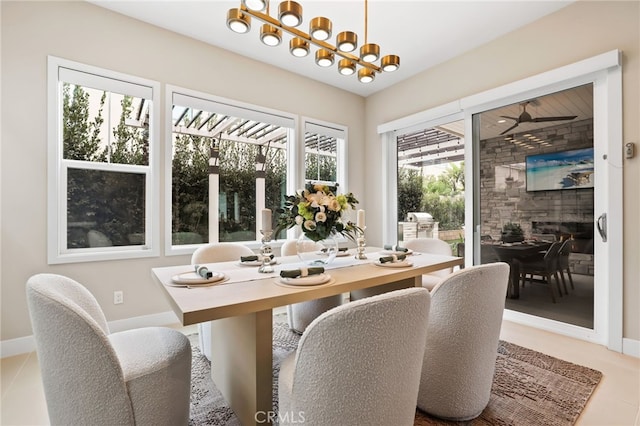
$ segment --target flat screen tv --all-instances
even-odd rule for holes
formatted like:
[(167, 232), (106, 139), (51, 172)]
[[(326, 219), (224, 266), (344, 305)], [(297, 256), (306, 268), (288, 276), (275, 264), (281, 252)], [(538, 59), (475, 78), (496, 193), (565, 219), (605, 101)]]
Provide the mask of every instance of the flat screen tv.
[(527, 156), (525, 161), (526, 165), (526, 191), (564, 190), (588, 188), (594, 188), (594, 148), (585, 148)]

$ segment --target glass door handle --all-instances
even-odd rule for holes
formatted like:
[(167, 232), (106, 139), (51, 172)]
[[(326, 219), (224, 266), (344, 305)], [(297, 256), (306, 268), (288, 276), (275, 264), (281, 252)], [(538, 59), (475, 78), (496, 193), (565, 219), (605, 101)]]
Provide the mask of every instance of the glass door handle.
[(601, 237), (603, 242), (607, 242), (607, 217), (606, 213), (602, 213), (598, 218), (596, 223), (598, 231)]

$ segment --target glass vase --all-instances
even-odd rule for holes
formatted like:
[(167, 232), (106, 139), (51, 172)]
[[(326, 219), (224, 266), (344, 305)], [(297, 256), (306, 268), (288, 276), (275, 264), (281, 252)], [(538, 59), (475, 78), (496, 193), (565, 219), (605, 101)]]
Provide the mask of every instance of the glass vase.
[(335, 258), (338, 252), (338, 244), (335, 233), (331, 233), (327, 238), (316, 242), (309, 238), (304, 233), (301, 234), (296, 243), (297, 254), (301, 261), (308, 265), (313, 265), (320, 266), (330, 264)]

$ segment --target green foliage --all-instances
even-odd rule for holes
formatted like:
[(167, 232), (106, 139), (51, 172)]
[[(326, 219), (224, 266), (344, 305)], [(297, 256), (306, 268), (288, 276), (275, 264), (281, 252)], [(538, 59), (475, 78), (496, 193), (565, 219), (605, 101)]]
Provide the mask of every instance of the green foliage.
[(212, 141), (208, 138), (185, 135), (177, 135), (174, 140), (174, 152), (172, 168), (172, 233), (190, 232), (200, 234), (206, 239), (208, 235), (208, 172), (209, 150)]
[(109, 148), (110, 152), (109, 159), (111, 163), (123, 164), (148, 165), (148, 128), (137, 128), (126, 124), (126, 119), (131, 119), (133, 97), (125, 96), (121, 101), (122, 110), (118, 125), (114, 128), (113, 132), (114, 140)]
[(422, 206), (422, 210), (430, 213), (439, 224), (439, 230), (451, 230), (460, 229), (464, 224), (464, 217), (465, 213), (464, 202), (464, 163), (450, 163), (444, 172), (437, 176), (430, 176), (425, 179), (425, 196)]
[(460, 229), (464, 223), (464, 163), (450, 163), (445, 172), (437, 176), (422, 177), (420, 171), (411, 169), (399, 169), (398, 178), (398, 219), (403, 221), (408, 212), (427, 212), (433, 216), (435, 222), (439, 222), (439, 230), (451, 230)]
[(427, 193), (423, 201), (422, 210), (431, 214), (436, 222), (439, 222), (439, 230), (453, 230), (460, 229), (464, 224), (464, 197), (460, 196), (445, 196), (432, 193)]
[(523, 236), (524, 234), (523, 229), (522, 229), (520, 224), (511, 222), (506, 222), (503, 226), (502, 232), (513, 236)]
[(423, 198), (423, 192), (422, 188), (423, 184), (423, 180), (419, 170), (400, 168), (398, 171), (398, 219), (402, 221), (406, 219), (407, 213), (420, 211)]
[[(86, 231), (93, 228), (105, 234), (116, 245), (127, 245), (129, 234), (144, 235), (145, 201), (145, 182), (141, 174), (74, 169), (69, 173), (67, 193), (68, 204), (67, 219), (71, 225), (68, 234), (68, 248), (87, 247)], [(63, 150), (65, 159), (136, 165), (149, 165), (149, 132), (147, 127), (140, 128), (131, 126), (134, 98), (125, 95), (120, 102), (122, 112), (116, 125), (110, 130), (112, 138), (109, 142), (100, 132), (104, 124), (103, 112), (109, 93), (103, 91), (96, 114), (90, 111), (90, 92), (79, 86), (63, 84)], [(203, 241), (208, 241), (209, 171), (209, 158), (212, 139), (200, 136), (176, 135), (173, 142), (172, 183), (172, 232), (177, 235), (200, 235)], [(219, 213), (220, 241), (254, 240), (256, 231), (255, 162), (258, 146), (222, 140), (219, 145), (220, 185), (221, 209)], [(266, 207), (276, 211), (283, 206), (287, 175), (286, 151), (265, 147), (266, 162), (265, 173)], [(307, 175), (325, 181), (336, 181), (336, 158), (311, 154), (306, 157)], [(196, 127), (202, 122), (196, 119)]]
[[(255, 196), (256, 181), (255, 174), (255, 159), (258, 152), (258, 146), (226, 140), (221, 140), (219, 144), (219, 194), (220, 200), (219, 223), (219, 241), (238, 241), (255, 239), (256, 226), (255, 207), (256, 203)], [(210, 147), (213, 142), (211, 138), (186, 135), (178, 135), (174, 141), (174, 153), (172, 179), (172, 214), (172, 232), (194, 232), (202, 235), (204, 241), (208, 240), (208, 205), (209, 199), (208, 166)], [(274, 211), (280, 207), (286, 186), (286, 153), (279, 149), (266, 149), (265, 176), (266, 207)], [(239, 207), (236, 214), (236, 201)]]
[[(144, 233), (145, 193), (144, 175), (131, 173), (111, 172), (78, 168), (69, 168), (67, 183), (67, 219), (68, 225), (67, 248), (81, 248), (89, 246), (85, 233), (92, 228), (106, 235), (115, 246), (130, 244), (128, 235)], [(63, 154), (65, 159), (98, 162), (116, 162), (122, 164), (145, 164), (147, 160), (148, 129), (133, 128), (125, 125), (125, 120), (131, 118), (131, 110), (132, 98), (125, 96), (122, 102), (122, 111), (119, 124), (113, 131), (114, 138), (112, 144), (106, 144), (101, 137), (101, 128), (104, 123), (103, 112), (107, 97), (107, 92), (102, 92), (97, 111), (93, 119), (90, 119), (90, 94), (80, 86), (63, 83), (62, 116)]]
[(99, 153), (100, 145), (100, 127), (104, 121), (102, 114), (106, 97), (106, 93), (102, 94), (98, 113), (92, 122), (89, 121), (89, 94), (85, 92), (81, 86), (74, 85), (72, 93), (70, 83), (63, 83), (63, 113), (62, 117), (63, 143), (63, 157), (70, 160), (103, 161), (104, 159), (103, 153)]
[(336, 173), (337, 169), (337, 165), (336, 158), (317, 154), (318, 153), (306, 153), (305, 158), (305, 175), (308, 180), (316, 181), (335, 182), (337, 179)]

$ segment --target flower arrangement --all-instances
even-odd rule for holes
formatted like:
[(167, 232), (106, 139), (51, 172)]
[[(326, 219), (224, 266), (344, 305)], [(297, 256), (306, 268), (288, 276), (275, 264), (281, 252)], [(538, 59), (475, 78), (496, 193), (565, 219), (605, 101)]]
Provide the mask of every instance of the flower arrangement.
[(355, 232), (360, 230), (354, 223), (349, 221), (345, 223), (342, 222), (342, 213), (350, 208), (354, 209), (358, 201), (352, 193), (335, 195), (338, 186), (331, 186), (320, 184), (307, 184), (304, 190), (298, 190), (294, 196), (285, 196), (284, 209), (278, 209), (279, 215), (274, 235), (278, 235), (280, 231), (298, 225), (306, 236), (316, 242), (327, 238), (333, 231), (355, 241)]

